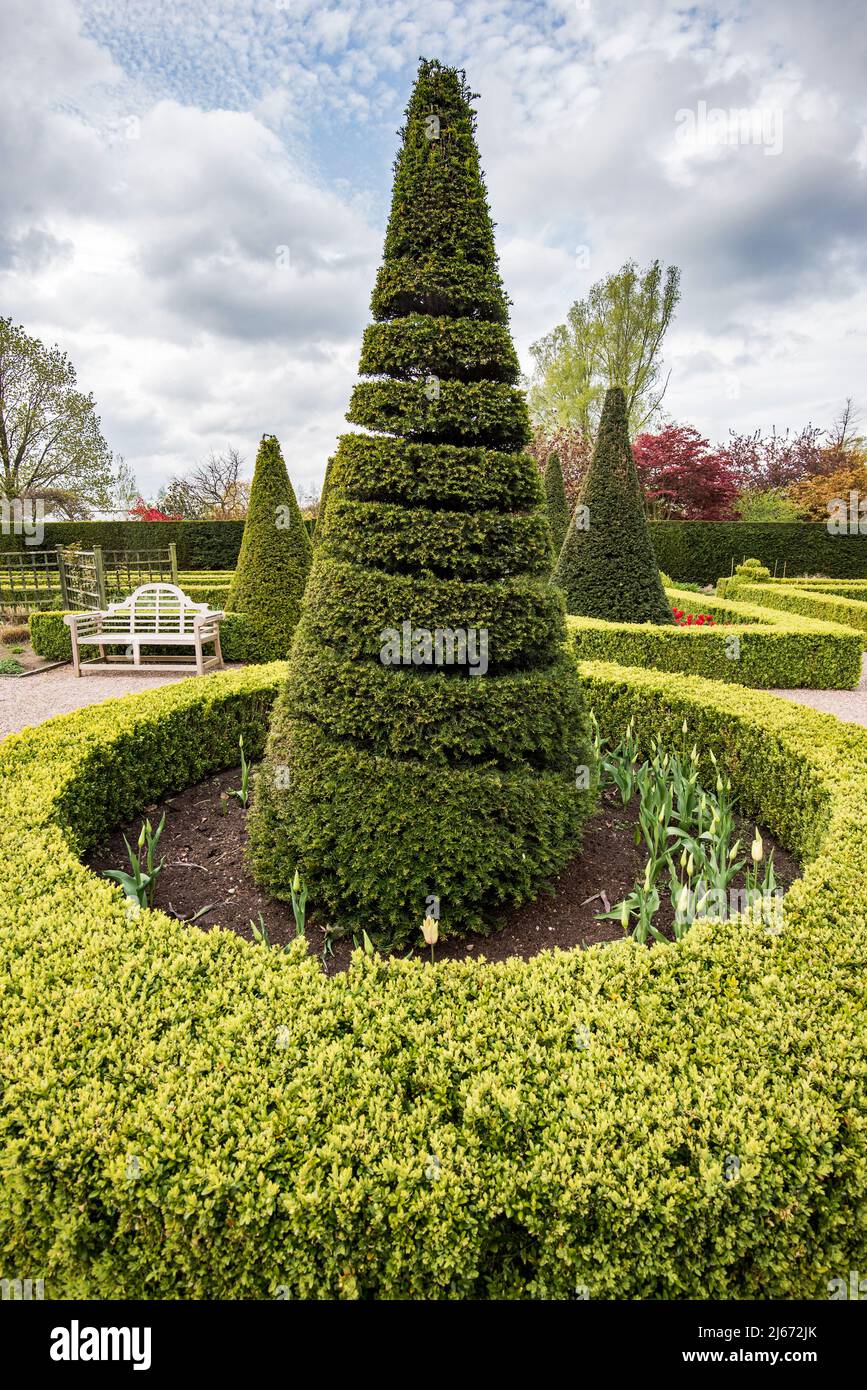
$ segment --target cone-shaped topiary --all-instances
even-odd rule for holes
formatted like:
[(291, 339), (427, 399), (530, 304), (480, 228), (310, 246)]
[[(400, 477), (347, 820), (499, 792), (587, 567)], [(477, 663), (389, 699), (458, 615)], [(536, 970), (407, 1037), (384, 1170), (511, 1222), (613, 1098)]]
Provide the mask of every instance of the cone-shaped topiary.
[(334, 461), (333, 457), (328, 459), (320, 495), (318, 510), (313, 533), (313, 544), (316, 545), (321, 534), (326, 512), (328, 497), (330, 488), (332, 468)]
[(228, 598), (228, 610), (245, 614), (251, 659), (266, 661), (287, 657), (298, 618), (312, 558), (311, 544), (283, 458), (278, 441), (273, 435), (264, 435), (259, 446), (240, 551)]
[(552, 536), (554, 558), (558, 557), (569, 526), (570, 514), (559, 455), (555, 452), (549, 456), (544, 472), (544, 491), (548, 518)]
[(554, 569), (554, 582), (564, 591), (568, 613), (615, 621), (673, 623), (673, 617), (663, 589), (645, 515), (642, 492), (629, 439), (625, 394), (619, 386), (607, 390), (592, 461), (582, 484), (574, 515)]
[(564, 652), (562, 598), (549, 582), (550, 542), (537, 466), (522, 450), (530, 432), (521, 392), (474, 135), (475, 118), (463, 74), (422, 60), (402, 133), (384, 259), (373, 295), (374, 322), (364, 333), (360, 383), (354, 390), (348, 419), (378, 433), (343, 435), (332, 466), (327, 507), (284, 692), (278, 703), (249, 821), (254, 870), (262, 883), (285, 898), (298, 863), (315, 902), (343, 929), (364, 927), (383, 946), (421, 940), (422, 917), (441, 914), (442, 934), (484, 927), (493, 908), (526, 899), (574, 853), (595, 789), (585, 710), (575, 668)]

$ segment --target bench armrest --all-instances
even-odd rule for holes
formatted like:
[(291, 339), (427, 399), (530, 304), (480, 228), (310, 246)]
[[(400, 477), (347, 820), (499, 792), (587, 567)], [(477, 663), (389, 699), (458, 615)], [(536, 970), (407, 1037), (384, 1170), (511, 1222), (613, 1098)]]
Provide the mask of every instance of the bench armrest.
[(88, 611), (81, 613), (65, 614), (63, 618), (64, 624), (70, 628), (73, 641), (78, 635), (89, 635), (98, 633), (101, 627), (103, 613), (95, 611)]

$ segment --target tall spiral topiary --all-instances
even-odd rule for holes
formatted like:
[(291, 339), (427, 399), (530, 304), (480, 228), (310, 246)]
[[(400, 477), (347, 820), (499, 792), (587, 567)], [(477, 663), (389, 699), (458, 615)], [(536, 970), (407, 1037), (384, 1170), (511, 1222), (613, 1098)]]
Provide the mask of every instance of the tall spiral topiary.
[(629, 439), (625, 393), (620, 387), (611, 387), (606, 393), (595, 448), (589, 468), (582, 483), (573, 517), (554, 570), (554, 581), (565, 594), (567, 613), (614, 621), (667, 624), (674, 622), (662, 585), (644, 509), (643, 495)]
[(239, 556), (228, 597), (228, 610), (245, 615), (247, 632), (245, 646), (251, 660), (268, 661), (287, 657), (299, 615), (312, 557), (311, 544), (284, 461), (278, 440), (273, 435), (263, 435), (258, 451)]
[(550, 542), (537, 466), (522, 450), (530, 434), (521, 391), (475, 139), (475, 116), (463, 74), (423, 59), (406, 114), (381, 268), (372, 297), (373, 323), (366, 329), (348, 419), (374, 433), (342, 436), (331, 469), (328, 501), (284, 692), (277, 703), (249, 823), (252, 861), (258, 880), (285, 898), (297, 864), (332, 925), (365, 929), (383, 946), (418, 940), (422, 916), (439, 914), (442, 934), (486, 927), (494, 908), (528, 899), (573, 854), (596, 791), (585, 710), (574, 665), (564, 652), (562, 598), (549, 582)]
[(559, 455), (555, 452), (548, 457), (544, 472), (544, 490), (547, 513), (552, 536), (554, 558), (558, 557), (569, 526), (570, 514)]

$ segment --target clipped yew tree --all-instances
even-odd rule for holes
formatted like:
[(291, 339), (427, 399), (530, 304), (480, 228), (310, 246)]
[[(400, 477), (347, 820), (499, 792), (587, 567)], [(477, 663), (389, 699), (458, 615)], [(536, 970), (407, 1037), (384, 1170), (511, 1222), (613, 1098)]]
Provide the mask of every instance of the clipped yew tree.
[(595, 448), (579, 493), (576, 508), (554, 570), (554, 582), (564, 591), (568, 613), (615, 621), (668, 624), (674, 621), (661, 581), (644, 508), (643, 494), (629, 439), (625, 392), (615, 385), (606, 392)]
[(544, 492), (549, 523), (551, 530), (555, 560), (559, 554), (569, 526), (570, 514), (559, 455), (555, 452), (548, 457), (544, 472)]
[(343, 435), (332, 463), (327, 504), (284, 692), (278, 700), (250, 817), (251, 855), (256, 876), (275, 895), (287, 897), (296, 866), (333, 928), (367, 931), (380, 946), (421, 943), (421, 919), (438, 915), (441, 936), (487, 927), (495, 909), (531, 898), (575, 851), (595, 790), (583, 697), (573, 663), (565, 656), (562, 598), (550, 582), (550, 538), (537, 465), (523, 450), (529, 432), (478, 154), (472, 96), (461, 73), (424, 59), (407, 109), (381, 266), (348, 419), (370, 432)]
[(312, 556), (311, 543), (285, 464), (278, 440), (272, 435), (263, 435), (258, 451), (239, 556), (228, 597), (228, 611), (244, 614), (246, 621), (245, 650), (249, 660), (266, 661), (287, 657), (298, 621)]
[(317, 545), (323, 526), (330, 487), (331, 472), (334, 459), (329, 457), (327, 463), (320, 495), (318, 510), (313, 532), (313, 545)]

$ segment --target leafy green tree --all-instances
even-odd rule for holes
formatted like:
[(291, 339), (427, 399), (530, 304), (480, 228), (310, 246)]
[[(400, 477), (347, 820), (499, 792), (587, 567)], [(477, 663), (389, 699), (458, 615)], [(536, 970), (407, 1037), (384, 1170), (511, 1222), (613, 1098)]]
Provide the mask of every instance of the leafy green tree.
[(562, 599), (549, 583), (550, 541), (537, 466), (524, 449), (529, 430), (483, 181), (475, 141), (475, 115), (463, 73), (424, 59), (411, 97), (396, 165), (391, 213), (359, 365), (364, 380), (354, 388), (348, 419), (370, 432), (343, 435), (332, 466), (327, 504), (285, 689), (277, 705), (249, 823), (254, 870), (270, 891), (288, 898), (296, 865), (334, 927), (366, 930), (385, 947), (420, 940), (422, 919), (440, 914), (442, 935), (486, 926), (496, 909), (532, 897), (575, 851), (595, 794), (583, 695), (574, 664), (565, 653)]
[(263, 435), (258, 452), (237, 566), (231, 584), (228, 600), (228, 610), (246, 615), (249, 635), (248, 644), (251, 659), (266, 661), (288, 657), (311, 562), (311, 544), (277, 439), (271, 435)]
[(554, 570), (554, 580), (564, 591), (568, 613), (615, 621), (669, 623), (674, 619), (663, 589), (646, 519), (642, 494), (628, 433), (626, 395), (621, 387), (611, 387), (606, 394), (594, 452), (569, 529)]
[(529, 393), (529, 403), (533, 422), (547, 433), (564, 428), (575, 428), (594, 438), (606, 388), (617, 385), (624, 388), (630, 437), (634, 437), (658, 416), (669, 378), (663, 375), (661, 352), (663, 340), (680, 298), (680, 270), (670, 266), (664, 274), (658, 260), (641, 273), (631, 260), (621, 270), (594, 284), (586, 298), (571, 305), (566, 321), (531, 347), (535, 368)]
[(554, 559), (559, 555), (569, 524), (570, 514), (559, 455), (555, 452), (550, 455), (546, 465), (544, 475), (544, 488), (547, 513), (552, 537)]
[(45, 498), (50, 502), (61, 500), (63, 515), (87, 513), (91, 507), (110, 510), (112, 499), (112, 455), (103, 436), (93, 396), (77, 390), (75, 368), (59, 347), (48, 348), (9, 318), (0, 318), (0, 497), (9, 501), (21, 498)]
[(768, 488), (766, 489), (746, 489), (739, 494), (734, 504), (734, 510), (738, 519), (751, 524), (764, 523), (797, 522), (806, 519), (805, 509), (796, 503), (785, 488)]

